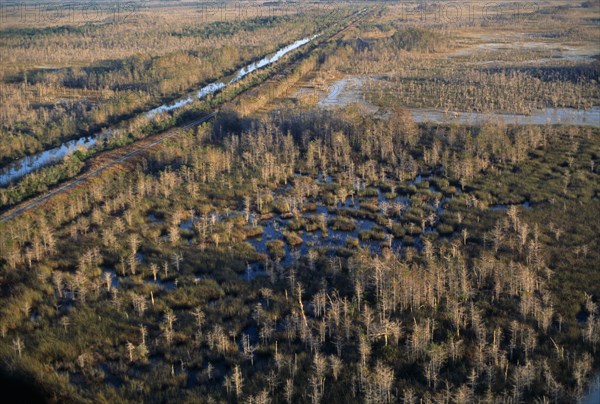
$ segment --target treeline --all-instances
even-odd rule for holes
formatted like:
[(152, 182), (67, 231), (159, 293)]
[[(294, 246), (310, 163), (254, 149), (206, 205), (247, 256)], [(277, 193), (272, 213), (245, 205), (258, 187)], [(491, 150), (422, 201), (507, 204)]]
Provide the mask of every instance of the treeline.
[[(588, 109), (600, 103), (600, 93), (597, 85), (600, 62), (591, 58), (557, 57), (552, 38), (554, 28), (560, 31), (564, 28), (562, 24), (543, 26), (534, 25), (541, 31), (528, 32), (534, 27), (527, 27), (527, 35), (536, 38), (542, 36), (548, 43), (547, 49), (541, 45), (534, 50), (508, 46), (504, 49), (486, 49), (486, 44), (454, 52), (452, 50), (460, 46), (468, 29), (437, 26), (403, 28), (399, 22), (394, 30), (391, 17), (388, 23), (361, 25), (359, 40), (346, 42), (344, 52), (338, 52), (336, 63), (327, 65), (323, 74), (335, 76), (352, 74), (366, 76), (366, 84), (363, 90), (366, 100), (388, 110), (398, 105), (413, 108), (433, 108), (448, 111), (466, 111), (528, 114), (537, 109), (552, 108)], [(581, 16), (569, 16), (568, 21), (582, 25), (577, 30), (580, 36), (572, 39), (589, 46), (597, 35), (597, 29)]]
[[(254, 18), (238, 22), (185, 24), (174, 21), (157, 29), (157, 21), (150, 20), (125, 30), (122, 26), (85, 26), (73, 30), (64, 28), (40, 28), (41, 35), (32, 37), (29, 32), (11, 31), (5, 35), (4, 50), (13, 59), (2, 62), (24, 67), (18, 70), (4, 71), (3, 81), (0, 85), (0, 100), (4, 106), (0, 119), (0, 165), (76, 137), (87, 135), (162, 103), (170, 101), (210, 81), (218, 79), (244, 65), (320, 28), (321, 23), (301, 16), (288, 17)], [(52, 60), (65, 52), (76, 52), (65, 56), (65, 60)], [(124, 48), (132, 51), (123, 53)], [(99, 51), (98, 46), (106, 47)]]
[(259, 110), (294, 88), (293, 86), (297, 83), (310, 72), (316, 70), (327, 53), (326, 49), (320, 52), (311, 54), (301, 61), (290, 71), (284, 72), (265, 83), (253, 89), (251, 93), (245, 94), (226, 106), (230, 108), (244, 116), (248, 115)]
[[(537, 109), (552, 108), (565, 108), (588, 109), (595, 105), (600, 96), (597, 87), (590, 85), (596, 79), (587, 79), (580, 75), (576, 81), (551, 80), (538, 78), (535, 69), (516, 69), (512, 70), (500, 69), (472, 69), (446, 68), (443, 74), (427, 77), (417, 71), (418, 62), (415, 60), (404, 68), (399, 69), (385, 81), (372, 81), (368, 97), (377, 104), (387, 107), (398, 102), (410, 107), (419, 108), (433, 108), (456, 111), (498, 112), (528, 114)], [(563, 68), (567, 73), (571, 68)], [(424, 65), (434, 66), (425, 62)]]
[[(326, 41), (326, 35), (324, 41), (318, 40), (276, 64), (262, 69), (244, 78), (214, 95), (193, 102), (175, 111), (159, 113), (151, 119), (144, 115), (136, 115), (130, 119), (121, 121), (110, 130), (107, 140), (97, 144), (93, 149), (79, 155), (87, 159), (97, 152), (124, 146), (150, 135), (162, 132), (206, 114), (216, 107), (232, 108), (237, 111), (255, 111), (289, 89), (299, 80), (318, 65), (328, 60), (335, 48), (334, 43)], [(69, 164), (59, 164), (39, 171), (37, 175), (29, 174), (0, 190), (0, 210), (4, 210), (30, 197), (38, 195), (52, 186), (69, 179), (79, 173)], [(251, 92), (241, 97), (237, 96), (251, 88)], [(86, 166), (79, 165), (80, 170)], [(316, 50), (316, 46), (323, 47)]]

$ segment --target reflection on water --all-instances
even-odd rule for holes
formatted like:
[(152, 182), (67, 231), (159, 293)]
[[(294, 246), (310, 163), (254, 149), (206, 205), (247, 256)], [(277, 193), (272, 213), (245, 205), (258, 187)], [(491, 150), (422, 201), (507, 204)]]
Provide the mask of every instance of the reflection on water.
[[(319, 35), (314, 35), (314, 36), (301, 39), (279, 50), (275, 54), (266, 57), (258, 61), (241, 68), (229, 82), (219, 82), (211, 83), (201, 89), (196, 93), (195, 98), (200, 99), (210, 94), (213, 94), (238, 81), (247, 75), (261, 68), (269, 65), (279, 60), (286, 54), (309, 42)], [(178, 109), (194, 101), (194, 97), (191, 95), (188, 97), (178, 101), (170, 105), (162, 105), (148, 112), (147, 116), (151, 118), (152, 117), (159, 113), (171, 111)]]
[(580, 400), (579, 404), (600, 404), (600, 372), (598, 372), (592, 379), (589, 384), (588, 390), (586, 394)]
[[(57, 148), (49, 150), (30, 156), (21, 159), (5, 167), (0, 170), (0, 186), (6, 186), (11, 182), (45, 166), (58, 162), (70, 153), (74, 152), (77, 148), (81, 147), (87, 149), (93, 146), (100, 140), (105, 139), (108, 135), (103, 133), (93, 137), (87, 137), (67, 142)], [(173, 111), (193, 102), (194, 98), (199, 99), (206, 97), (207, 95), (216, 93), (229, 85), (238, 81), (247, 75), (261, 68), (269, 65), (277, 61), (290, 52), (304, 45), (320, 35), (312, 35), (314, 36), (304, 38), (282, 48), (272, 55), (250, 64), (240, 69), (230, 81), (226, 83), (220, 82), (210, 83), (191, 95), (170, 105), (162, 105), (147, 112), (146, 116), (150, 118), (161, 112)]]
[(81, 148), (88, 149), (104, 139), (108, 136), (105, 132), (95, 137), (84, 137), (64, 143), (59, 147), (55, 148), (30, 156), (25, 157), (7, 166), (0, 171), (0, 186), (4, 186), (12, 181), (40, 168), (60, 161), (70, 154)]
[(450, 123), (478, 125), (488, 122), (501, 121), (506, 124), (529, 125), (561, 124), (600, 127), (600, 107), (596, 106), (589, 110), (580, 110), (569, 108), (549, 108), (542, 110), (537, 110), (528, 115), (514, 114), (487, 113), (471, 112), (446, 112), (437, 110), (417, 109), (412, 109), (411, 112), (415, 122)]
[[(284, 266), (290, 266), (294, 261), (294, 254), (305, 257), (311, 249), (323, 249), (328, 250), (330, 256), (335, 255), (335, 249), (345, 246), (347, 241), (351, 238), (358, 240), (360, 246), (368, 249), (374, 253), (380, 250), (383, 245), (387, 245), (384, 240), (369, 239), (363, 240), (360, 233), (369, 231), (375, 228), (380, 228), (375, 221), (364, 218), (352, 219), (355, 226), (353, 230), (334, 230), (329, 226), (324, 234), (321, 228), (310, 232), (304, 229), (295, 232), (302, 238), (302, 243), (296, 246), (290, 246), (285, 242), (284, 249), (285, 255), (279, 263)], [(273, 240), (284, 240), (283, 234), (288, 230), (289, 219), (282, 219), (280, 215), (270, 219), (265, 220), (260, 223), (263, 229), (262, 235), (246, 239), (250, 244), (254, 246), (257, 252), (269, 255), (269, 250), (266, 243)], [(313, 220), (320, 216), (324, 216), (326, 223), (337, 218), (337, 212), (331, 214), (325, 205), (318, 204), (316, 211), (317, 215), (305, 214), (303, 218)], [(261, 262), (250, 265), (242, 279), (250, 280), (262, 275), (268, 275)], [(359, 210), (359, 204), (353, 203), (350, 197), (341, 205), (345, 210)], [(401, 239), (392, 239), (392, 250), (398, 250), (402, 244)]]

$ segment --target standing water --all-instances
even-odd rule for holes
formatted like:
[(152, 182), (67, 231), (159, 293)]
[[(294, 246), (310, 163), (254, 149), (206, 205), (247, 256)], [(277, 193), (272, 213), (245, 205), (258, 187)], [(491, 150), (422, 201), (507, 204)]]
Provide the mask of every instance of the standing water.
[[(0, 186), (6, 186), (11, 182), (43, 167), (58, 162), (66, 156), (81, 147), (87, 149), (94, 146), (98, 141), (106, 137), (103, 133), (98, 135), (90, 137), (84, 137), (64, 143), (59, 147), (48, 150), (42, 152), (31, 156), (25, 157), (0, 169)], [(226, 82), (217, 82), (211, 83), (203, 87), (195, 93), (186, 98), (169, 105), (162, 105), (147, 112), (146, 115), (149, 119), (161, 112), (166, 112), (176, 110), (186, 105), (191, 103), (196, 99), (201, 99), (210, 94), (213, 94), (238, 81), (247, 75), (259, 69), (269, 65), (277, 61), (290, 52), (304, 45), (319, 36), (319, 33), (311, 37), (307, 37), (299, 40), (278, 50), (275, 54), (265, 57), (242, 68), (238, 71), (230, 81)]]
[[(195, 98), (200, 99), (210, 94), (213, 94), (240, 80), (247, 75), (261, 68), (269, 65), (277, 61), (290, 52), (311, 41), (319, 35), (314, 35), (297, 41), (281, 49), (271, 56), (268, 56), (258, 61), (241, 68), (229, 82), (217, 82), (211, 83), (201, 89), (196, 93)], [(161, 112), (176, 110), (194, 101), (194, 95), (189, 96), (170, 105), (163, 105), (151, 110), (146, 114), (150, 118)]]
[(600, 372), (598, 372), (592, 379), (589, 384), (587, 393), (580, 399), (580, 404), (600, 404)]
[(0, 186), (4, 186), (8, 184), (12, 181), (48, 165), (59, 162), (67, 156), (80, 148), (88, 149), (110, 136), (107, 132), (103, 132), (98, 135), (90, 137), (84, 137), (63, 143), (61, 146), (44, 151), (21, 159), (8, 165), (0, 170)]

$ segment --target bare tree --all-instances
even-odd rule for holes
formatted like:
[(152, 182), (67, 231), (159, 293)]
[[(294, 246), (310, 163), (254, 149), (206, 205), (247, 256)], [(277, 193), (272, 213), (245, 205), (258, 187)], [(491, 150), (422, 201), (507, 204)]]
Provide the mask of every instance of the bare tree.
[(235, 390), (236, 398), (240, 399), (242, 395), (243, 383), (243, 378), (239, 365), (236, 365), (233, 372), (232, 379)]
[(293, 379), (287, 379), (285, 385), (284, 389), (284, 393), (287, 404), (291, 404), (293, 403), (294, 389), (294, 384)]
[(135, 347), (129, 340), (126, 345), (127, 350), (129, 355), (129, 361), (132, 362), (133, 362), (133, 354), (135, 350)]
[(22, 352), (24, 348), (24, 346), (23, 342), (20, 337), (21, 336), (17, 336), (17, 337), (13, 339), (13, 349), (18, 355), (20, 357), (22, 356)]

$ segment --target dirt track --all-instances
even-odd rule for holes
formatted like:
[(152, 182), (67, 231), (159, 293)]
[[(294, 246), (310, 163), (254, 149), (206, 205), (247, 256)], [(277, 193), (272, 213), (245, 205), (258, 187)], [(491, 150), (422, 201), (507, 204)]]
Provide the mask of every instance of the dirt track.
[[(78, 186), (88, 179), (95, 177), (104, 171), (126, 161), (166, 140), (175, 136), (181, 131), (192, 128), (215, 117), (217, 113), (213, 112), (189, 123), (183, 126), (166, 132), (159, 135), (152, 136), (111, 152), (103, 153), (92, 159), (92, 165), (96, 165), (100, 162), (100, 166), (77, 177), (70, 180), (58, 187), (44, 194), (25, 202), (0, 216), (0, 221), (5, 222), (11, 220), (27, 211), (36, 208), (42, 203), (57, 195), (65, 192)], [(101, 163), (101, 160), (109, 160), (105, 163)]]
[[(97, 176), (101, 173), (126, 161), (176, 135), (181, 131), (192, 128), (215, 117), (217, 113), (216, 111), (195, 120), (183, 126), (173, 129), (161, 134), (148, 137), (132, 144), (115, 150), (102, 153), (92, 158), (91, 163), (92, 168), (87, 172), (74, 178), (69, 180), (58, 187), (22, 203), (0, 215), (0, 222), (7, 222), (39, 206), (53, 197), (73, 189), (82, 184), (87, 180)], [(365, 9), (358, 13), (358, 18), (353, 20), (348, 24), (344, 26), (329, 38), (331, 40), (339, 37), (349, 29), (365, 18), (368, 13)]]

